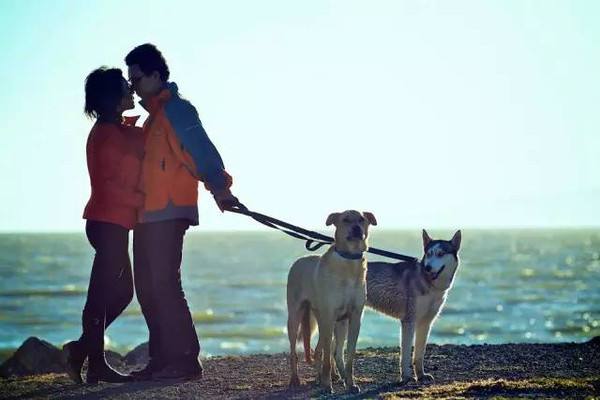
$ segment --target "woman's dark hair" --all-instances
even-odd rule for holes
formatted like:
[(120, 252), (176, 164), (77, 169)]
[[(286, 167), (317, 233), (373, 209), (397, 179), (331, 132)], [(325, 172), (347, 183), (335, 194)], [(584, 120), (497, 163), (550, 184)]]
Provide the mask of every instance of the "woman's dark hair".
[(167, 63), (161, 52), (151, 43), (147, 43), (136, 47), (128, 53), (125, 59), (126, 66), (131, 66), (137, 64), (145, 75), (151, 75), (155, 70), (159, 73), (161, 81), (165, 82), (168, 81), (170, 73)]
[(123, 97), (123, 79), (122, 71), (117, 68), (110, 68), (103, 66), (89, 73), (85, 81), (85, 100), (84, 113), (91, 118), (112, 117), (121, 101)]

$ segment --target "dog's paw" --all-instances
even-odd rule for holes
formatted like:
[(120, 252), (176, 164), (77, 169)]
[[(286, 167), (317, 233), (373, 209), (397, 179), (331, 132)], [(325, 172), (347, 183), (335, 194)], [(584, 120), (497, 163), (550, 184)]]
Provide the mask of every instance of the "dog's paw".
[(313, 365), (315, 361), (315, 354), (313, 350), (309, 349), (309, 353), (305, 353), (305, 362), (309, 365)]
[(334, 393), (332, 385), (331, 384), (329, 385), (321, 385), (321, 391), (326, 394), (332, 394)]
[(360, 393), (361, 390), (359, 386), (355, 384), (354, 384), (349, 387), (348, 391), (353, 394), (356, 394)]
[(430, 374), (424, 374), (418, 378), (419, 383), (426, 384), (433, 383), (434, 381), (434, 377)]
[(404, 386), (413, 385), (417, 383), (416, 379), (413, 377), (403, 377), (399, 383), (400, 386)]
[(321, 374), (322, 368), (322, 364), (314, 360), (313, 365), (312, 363), (312, 368), (315, 372), (317, 376), (320, 376)]
[(342, 380), (342, 376), (338, 373), (333, 373), (332, 372), (331, 377), (332, 382), (336, 383)]
[(315, 379), (315, 381), (314, 381), (317, 386), (321, 386), (321, 376), (318, 374)]
[(290, 380), (289, 385), (290, 388), (294, 388), (300, 386), (300, 381), (298, 376), (296, 375), (294, 376), (292, 376)]

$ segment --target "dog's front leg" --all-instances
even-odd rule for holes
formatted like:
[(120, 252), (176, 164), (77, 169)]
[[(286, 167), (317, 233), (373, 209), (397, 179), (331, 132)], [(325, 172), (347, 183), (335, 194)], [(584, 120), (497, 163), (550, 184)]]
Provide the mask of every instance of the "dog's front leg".
[(415, 382), (415, 380), (411, 366), (411, 356), (415, 330), (415, 325), (414, 320), (411, 318), (401, 321), (402, 338), (401, 343), (401, 384), (403, 385), (409, 383)]
[(413, 362), (414, 364), (415, 373), (419, 382), (431, 382), (434, 380), (433, 376), (424, 372), (424, 356), (426, 348), (426, 345), (432, 321), (428, 319), (420, 320), (416, 327), (416, 334), (414, 354)]
[(360, 393), (360, 388), (354, 382), (354, 377), (353, 368), (357, 342), (361, 325), (361, 320), (363, 308), (361, 306), (360, 309), (352, 312), (350, 316), (348, 335), (346, 366), (345, 376), (346, 384), (346, 388), (352, 393)]
[(319, 322), (319, 342), (322, 347), (322, 370), (320, 371), (321, 385), (327, 393), (333, 393), (331, 378), (332, 358), (332, 351), (333, 325), (333, 318), (328, 318), (327, 321), (323, 320), (323, 323)]
[(334, 330), (334, 338), (335, 343), (334, 358), (337, 368), (332, 368), (332, 380), (336, 381), (336, 380), (340, 378), (335, 369), (343, 376), (341, 376), (345, 383), (346, 379), (345, 366), (343, 350), (346, 339), (348, 335), (348, 319), (342, 321), (336, 322)]

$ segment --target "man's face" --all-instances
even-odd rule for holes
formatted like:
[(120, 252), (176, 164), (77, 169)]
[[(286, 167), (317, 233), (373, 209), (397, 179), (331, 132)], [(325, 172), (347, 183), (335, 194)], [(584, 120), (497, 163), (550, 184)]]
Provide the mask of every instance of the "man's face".
[(128, 67), (128, 71), (129, 81), (137, 95), (144, 100), (149, 98), (159, 93), (162, 87), (162, 82), (160, 79), (160, 75), (158, 71), (154, 71), (149, 75), (145, 75), (137, 63)]

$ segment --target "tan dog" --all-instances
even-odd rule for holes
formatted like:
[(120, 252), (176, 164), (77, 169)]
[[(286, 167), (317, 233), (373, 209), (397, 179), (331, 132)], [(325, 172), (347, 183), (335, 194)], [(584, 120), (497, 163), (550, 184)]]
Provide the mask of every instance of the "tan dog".
[[(347, 389), (356, 394), (361, 390), (354, 382), (353, 371), (353, 363), (363, 310), (366, 300), (366, 279), (367, 263), (364, 253), (368, 248), (367, 242), (369, 225), (378, 225), (373, 213), (350, 210), (340, 213), (333, 213), (327, 218), (326, 225), (335, 224), (335, 243), (322, 256), (312, 255), (298, 259), (292, 266), (288, 275), (287, 292), (288, 318), (288, 333), (290, 344), (291, 388), (300, 384), (297, 368), (296, 344), (299, 334), (304, 338), (305, 358), (310, 364), (310, 338), (313, 332), (315, 319), (319, 329), (319, 339), (315, 352), (315, 365), (321, 386), (332, 394), (332, 374), (336, 373), (332, 365), (332, 341), (335, 332), (335, 361), (342, 376)], [(343, 347), (347, 337), (348, 342), (346, 364), (343, 359)]]

